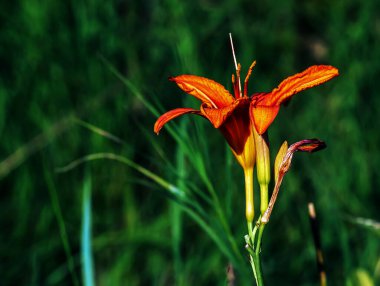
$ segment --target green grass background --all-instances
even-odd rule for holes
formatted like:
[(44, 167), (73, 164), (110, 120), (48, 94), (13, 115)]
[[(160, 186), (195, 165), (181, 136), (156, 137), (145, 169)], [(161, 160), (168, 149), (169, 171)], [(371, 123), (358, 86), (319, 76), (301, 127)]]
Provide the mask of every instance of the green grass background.
[[(169, 76), (188, 73), (211, 78), (230, 88), (230, 79), (234, 69), (228, 37), (229, 31), (233, 34), (237, 58), (245, 71), (255, 58), (257, 62), (250, 84), (250, 93), (271, 90), (284, 78), (315, 64), (330, 64), (339, 68), (341, 76), (326, 84), (299, 94), (282, 110), (270, 130), (272, 160), (281, 143), (316, 137), (326, 141), (328, 149), (315, 154), (297, 154), (290, 172), (285, 178), (277, 204), (263, 238), (262, 257), (266, 285), (318, 285), (315, 256), (307, 213), (307, 202), (314, 201), (318, 215), (329, 285), (379, 285), (380, 281), (380, 232), (378, 227), (355, 220), (362, 217), (379, 221), (380, 99), (378, 90), (380, 74), (380, 2), (351, 0), (322, 1), (236, 1), (199, 0), (186, 2), (177, 0), (121, 1), (50, 1), (20, 0), (1, 3), (0, 16), (0, 285), (226, 285), (226, 266), (235, 258), (236, 285), (253, 285), (243, 238), (245, 233), (243, 175), (221, 135), (204, 119), (188, 116), (173, 123), (157, 137), (152, 129), (158, 114), (175, 107), (200, 105), (167, 80)], [(176, 186), (175, 190), (159, 185), (131, 166), (114, 160), (95, 160), (81, 164), (66, 172), (56, 172), (58, 168), (86, 155), (99, 152), (113, 153), (131, 160)]]

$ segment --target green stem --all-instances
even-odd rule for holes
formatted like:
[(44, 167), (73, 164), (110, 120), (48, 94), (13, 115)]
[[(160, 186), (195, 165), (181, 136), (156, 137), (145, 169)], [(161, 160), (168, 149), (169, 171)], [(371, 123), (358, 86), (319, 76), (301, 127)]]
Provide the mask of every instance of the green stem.
[(253, 272), (255, 279), (256, 285), (259, 286), (263, 286), (264, 282), (262, 273), (261, 264), (260, 254), (261, 248), (261, 241), (263, 233), (265, 226), (264, 224), (260, 224), (261, 216), (260, 216), (253, 230), (252, 229), (252, 224), (248, 223), (249, 242), (248, 245), (249, 248), (248, 251), (250, 255), (250, 261)]
[(246, 168), (248, 169), (244, 169), (245, 183), (246, 204), (246, 218), (249, 226), (252, 222), (254, 218), (254, 197), (253, 172), (253, 168)]
[(255, 279), (256, 285), (259, 285), (258, 277), (256, 267), (255, 269), (255, 264), (253, 256), (255, 255), (250, 255), (250, 261), (253, 272)]
[(254, 270), (255, 275), (256, 283), (257, 286), (263, 286), (264, 284), (261, 267), (260, 255), (258, 253), (256, 256), (256, 254), (252, 256), (251, 257), (251, 261), (252, 267)]

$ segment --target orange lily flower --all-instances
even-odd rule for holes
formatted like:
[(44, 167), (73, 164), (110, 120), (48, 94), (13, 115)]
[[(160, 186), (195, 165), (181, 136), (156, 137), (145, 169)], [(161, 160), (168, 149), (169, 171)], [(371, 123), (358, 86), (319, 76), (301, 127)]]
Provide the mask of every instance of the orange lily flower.
[(233, 77), (234, 92), (235, 98), (220, 84), (210, 79), (193, 75), (183, 75), (175, 77), (171, 77), (170, 80), (175, 82), (182, 90), (198, 99), (202, 102), (199, 111), (191, 108), (178, 108), (170, 111), (159, 117), (154, 126), (154, 131), (158, 134), (161, 129), (168, 121), (185, 114), (195, 114), (200, 115), (206, 118), (211, 122), (213, 126), (221, 131), (226, 139), (240, 164), (244, 167), (253, 167), (255, 160), (244, 155), (254, 156), (254, 146), (249, 146), (250, 152), (244, 152), (246, 143), (251, 134), (251, 122), (253, 122), (256, 130), (260, 135), (266, 132), (268, 128), (274, 120), (278, 113), (282, 103), (288, 100), (295, 94), (306, 89), (319, 85), (331, 79), (339, 74), (338, 70), (334, 67), (326, 65), (312, 66), (302, 72), (289, 77), (280, 83), (280, 85), (271, 92), (267, 93), (256, 93), (249, 97), (247, 95), (247, 90), (248, 80), (255, 63), (254, 61), (248, 71), (244, 86), (244, 93), (241, 92), (240, 83), (240, 64), (237, 73), (237, 80)]
[(256, 62), (254, 61), (250, 67), (244, 82), (244, 90), (242, 91), (240, 80), (240, 64), (236, 71), (236, 79), (232, 76), (234, 92), (234, 97), (220, 84), (210, 79), (193, 75), (183, 75), (175, 77), (171, 77), (170, 80), (175, 82), (183, 91), (199, 99), (202, 103), (199, 110), (188, 108), (180, 108), (174, 109), (166, 113), (159, 117), (154, 126), (154, 130), (157, 135), (164, 125), (171, 120), (185, 114), (197, 114), (209, 120), (214, 127), (220, 130), (226, 139), (231, 149), (237, 160), (244, 169), (246, 184), (246, 214), (247, 220), (251, 222), (254, 216), (253, 195), (253, 170), (256, 158), (255, 143), (253, 125), (259, 135), (264, 134), (277, 115), (281, 104), (295, 94), (304, 90), (323, 83), (338, 75), (338, 70), (331, 66), (322, 65), (310, 67), (304, 71), (288, 78), (281, 82), (279, 86), (269, 93), (256, 93), (249, 97), (247, 96), (248, 81)]

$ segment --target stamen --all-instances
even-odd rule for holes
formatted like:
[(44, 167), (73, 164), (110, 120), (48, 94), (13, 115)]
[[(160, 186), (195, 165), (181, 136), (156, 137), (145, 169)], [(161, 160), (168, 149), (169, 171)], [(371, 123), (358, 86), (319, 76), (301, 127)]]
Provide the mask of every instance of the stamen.
[[(237, 77), (236, 80), (238, 83), (238, 93), (234, 87), (235, 91), (235, 97), (238, 98), (242, 97), (242, 93), (240, 77), (240, 68), (241, 70), (240, 64), (237, 64), (236, 56), (235, 54), (233, 42), (232, 38), (232, 34), (230, 32), (229, 34), (232, 51), (234, 61), (236, 72)], [(234, 86), (235, 88), (235, 83)]]
[(238, 90), (239, 98), (243, 97), (242, 96), (241, 80), (240, 74), (241, 70), (241, 66), (239, 62), (237, 69), (236, 68), (236, 72), (238, 85)]
[(249, 68), (244, 82), (244, 97), (247, 97), (248, 87), (248, 82), (251, 75), (252, 71), (256, 64), (256, 63), (255, 59)]
[(232, 35), (233, 34), (229, 33), (230, 40), (232, 51), (234, 62), (236, 71), (238, 68), (236, 58), (234, 48), (232, 37)]

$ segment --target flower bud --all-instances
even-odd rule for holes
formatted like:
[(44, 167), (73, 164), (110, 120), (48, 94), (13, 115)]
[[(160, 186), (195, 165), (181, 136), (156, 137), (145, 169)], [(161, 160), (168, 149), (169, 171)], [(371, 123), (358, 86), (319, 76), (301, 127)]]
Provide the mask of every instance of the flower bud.
[(260, 210), (262, 214), (264, 213), (267, 208), (268, 204), (268, 187), (270, 180), (270, 162), (269, 143), (267, 133), (260, 135), (256, 132), (255, 127), (253, 131), (255, 135), (256, 155), (257, 176), (260, 187)]
[(282, 163), (283, 159), (284, 158), (286, 154), (288, 149), (288, 145), (287, 141), (284, 141), (279, 150), (276, 156), (274, 167), (274, 174), (275, 178), (274, 182), (276, 183), (278, 180), (280, 165)]

